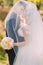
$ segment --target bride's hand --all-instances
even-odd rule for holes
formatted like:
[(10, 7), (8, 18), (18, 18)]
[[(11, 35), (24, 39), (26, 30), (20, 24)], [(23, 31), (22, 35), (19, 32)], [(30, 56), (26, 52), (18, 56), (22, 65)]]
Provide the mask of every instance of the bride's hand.
[(26, 46), (25, 40), (24, 42), (22, 42), (14, 43), (14, 46), (22, 46), (22, 47)]

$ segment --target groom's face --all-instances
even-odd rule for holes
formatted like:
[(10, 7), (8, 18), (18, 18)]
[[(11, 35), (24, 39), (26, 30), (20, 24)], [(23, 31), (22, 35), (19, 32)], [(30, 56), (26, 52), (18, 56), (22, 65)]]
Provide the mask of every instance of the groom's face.
[(23, 15), (24, 13), (24, 9), (23, 5), (19, 5), (18, 3), (17, 8), (17, 14), (19, 15)]

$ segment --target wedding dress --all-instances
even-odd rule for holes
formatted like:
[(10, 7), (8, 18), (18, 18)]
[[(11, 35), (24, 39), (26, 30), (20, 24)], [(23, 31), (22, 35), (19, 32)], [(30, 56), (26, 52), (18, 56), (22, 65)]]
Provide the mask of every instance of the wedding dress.
[[(29, 19), (28, 21), (28, 25), (23, 28), (26, 28), (26, 30), (28, 37), (26, 40), (26, 44), (23, 48), (22, 46), (20, 47), (19, 48), (15, 61), (13, 64), (14, 65), (43, 65), (43, 30), (41, 17), (38, 11), (37, 10), (36, 6), (32, 3), (28, 3), (28, 6), (27, 4), (25, 11), (26, 9), (26, 13)], [(20, 27), (19, 29), (19, 33), (18, 34), (22, 36), (23, 36), (23, 35), (20, 30), (22, 29)]]

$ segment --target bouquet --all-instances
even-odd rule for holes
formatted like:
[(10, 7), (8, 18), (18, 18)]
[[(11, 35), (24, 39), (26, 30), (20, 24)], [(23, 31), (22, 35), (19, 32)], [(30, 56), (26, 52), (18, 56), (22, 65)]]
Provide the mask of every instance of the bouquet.
[(2, 39), (1, 43), (1, 47), (4, 49), (9, 49), (13, 48), (14, 42), (14, 40), (13, 39), (9, 37), (6, 37)]

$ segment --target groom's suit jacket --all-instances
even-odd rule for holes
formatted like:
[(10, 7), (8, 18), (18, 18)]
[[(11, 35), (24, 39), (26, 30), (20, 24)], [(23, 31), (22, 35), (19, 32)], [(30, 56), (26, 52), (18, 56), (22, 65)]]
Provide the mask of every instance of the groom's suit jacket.
[[(6, 21), (6, 28), (7, 34), (9, 37), (13, 38), (14, 42), (20, 42), (24, 41), (24, 37), (22, 37), (18, 34), (18, 30), (20, 27), (19, 23), (20, 21), (20, 17), (18, 15), (17, 17), (17, 13), (16, 15), (13, 11), (10, 16), (10, 18), (9, 16), (7, 20)], [(14, 47), (14, 49), (17, 53), (18, 48), (19, 47)], [(22, 33), (21, 32), (21, 34), (22, 34)]]

